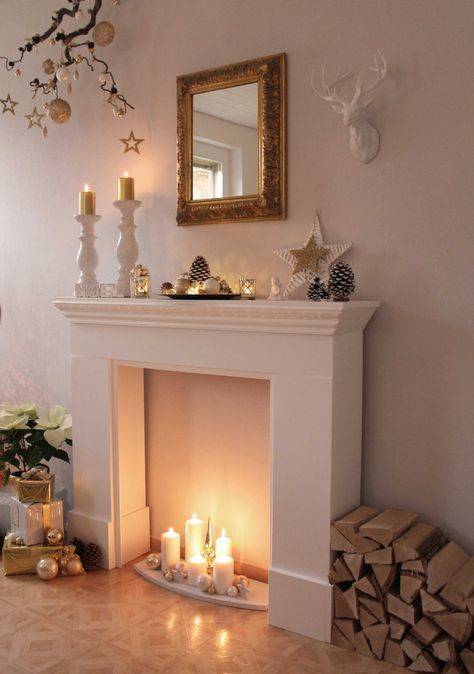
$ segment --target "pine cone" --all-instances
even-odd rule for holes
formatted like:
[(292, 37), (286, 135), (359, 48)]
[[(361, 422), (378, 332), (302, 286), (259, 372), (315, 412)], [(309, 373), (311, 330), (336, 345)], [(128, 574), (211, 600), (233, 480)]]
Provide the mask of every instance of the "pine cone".
[(190, 267), (189, 276), (190, 281), (205, 281), (210, 275), (210, 268), (208, 263), (203, 256), (197, 256)]
[(83, 541), (79, 538), (75, 537), (72, 542), (72, 544), (75, 548), (75, 552), (80, 558), (83, 563), (84, 563), (83, 556), (84, 556), (85, 548), (86, 547)]
[(316, 277), (309, 286), (307, 292), (307, 299), (314, 301), (319, 301), (326, 300), (330, 297), (327, 286), (322, 282), (321, 282), (319, 277)]
[(355, 291), (354, 274), (350, 266), (343, 262), (339, 262), (332, 267), (329, 278), (328, 287), (330, 293), (335, 301), (347, 301), (350, 294)]
[(98, 568), (101, 558), (101, 553), (99, 547), (93, 543), (89, 543), (85, 548), (82, 560), (85, 571), (90, 571)]

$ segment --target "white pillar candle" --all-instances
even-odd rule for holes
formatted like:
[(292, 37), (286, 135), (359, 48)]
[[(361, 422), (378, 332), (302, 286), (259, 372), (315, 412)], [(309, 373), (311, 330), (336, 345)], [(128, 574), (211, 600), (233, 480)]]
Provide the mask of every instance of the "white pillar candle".
[(197, 580), (200, 575), (207, 573), (207, 560), (200, 554), (195, 556), (191, 556), (187, 561), (188, 581), (189, 586), (197, 587)]
[(214, 559), (213, 572), (213, 577), (216, 593), (219, 594), (224, 595), (229, 587), (233, 584), (234, 572), (234, 559), (229, 556), (221, 556)]
[(187, 562), (192, 557), (200, 556), (202, 552), (205, 532), (205, 523), (194, 513), (191, 518), (186, 521), (185, 532), (185, 558)]
[(162, 563), (161, 567), (163, 572), (170, 569), (180, 561), (180, 537), (179, 533), (175, 532), (171, 526), (169, 530), (161, 535), (161, 555)]
[(225, 556), (232, 557), (232, 542), (230, 538), (226, 536), (226, 532), (225, 529), (222, 529), (221, 536), (216, 539), (215, 548), (216, 557)]

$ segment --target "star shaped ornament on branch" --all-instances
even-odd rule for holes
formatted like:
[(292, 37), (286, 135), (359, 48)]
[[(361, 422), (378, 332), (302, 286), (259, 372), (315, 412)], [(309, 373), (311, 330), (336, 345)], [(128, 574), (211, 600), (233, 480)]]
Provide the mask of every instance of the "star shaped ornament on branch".
[(3, 107), (2, 113), (5, 114), (3, 113), (9, 112), (15, 115), (15, 112), (14, 107), (18, 105), (18, 102), (13, 102), (9, 93), (8, 94), (6, 99), (0, 99), (0, 103), (2, 103)]
[(41, 130), (42, 128), (42, 118), (46, 116), (43, 114), (38, 113), (36, 106), (35, 106), (32, 113), (29, 115), (24, 115), (25, 117), (28, 121), (28, 129), (30, 129), (34, 126), (38, 126)]
[(325, 244), (322, 237), (321, 226), (318, 213), (315, 222), (305, 244), (298, 248), (287, 248), (275, 251), (275, 254), (283, 260), (293, 269), (286, 288), (283, 294), (284, 298), (305, 282), (313, 280), (317, 276), (325, 280), (329, 275), (329, 267), (351, 247), (352, 243)]
[(134, 150), (137, 154), (140, 154), (139, 144), (145, 141), (143, 140), (145, 139), (135, 138), (133, 130), (132, 129), (128, 138), (124, 139), (123, 138), (119, 139), (125, 146), (124, 153)]

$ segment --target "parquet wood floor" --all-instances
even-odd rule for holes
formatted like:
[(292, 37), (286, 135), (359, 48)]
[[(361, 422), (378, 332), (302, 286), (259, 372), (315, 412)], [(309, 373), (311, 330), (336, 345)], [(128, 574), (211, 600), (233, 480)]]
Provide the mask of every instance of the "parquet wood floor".
[(137, 575), (130, 566), (120, 570), (99, 571), (75, 578), (62, 578), (46, 583), (33, 576), (0, 577), (0, 673), (6, 674), (149, 674), (157, 672), (169, 674), (255, 674), (400, 674), (406, 670), (366, 659), (354, 653), (268, 626), (266, 613), (255, 612), (216, 606), (187, 599), (152, 585)]

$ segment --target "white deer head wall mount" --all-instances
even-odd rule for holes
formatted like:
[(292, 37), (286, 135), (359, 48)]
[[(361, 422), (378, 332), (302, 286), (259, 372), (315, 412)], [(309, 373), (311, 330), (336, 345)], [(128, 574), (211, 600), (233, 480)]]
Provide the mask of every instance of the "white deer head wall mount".
[(368, 163), (379, 153), (380, 137), (378, 130), (368, 121), (366, 112), (372, 102), (372, 98), (368, 99), (367, 95), (375, 90), (384, 80), (388, 71), (386, 60), (381, 52), (377, 51), (374, 57), (374, 65), (369, 68), (376, 74), (373, 82), (364, 88), (360, 76), (357, 77), (352, 97), (344, 97), (341, 92), (341, 87), (353, 78), (354, 74), (350, 71), (339, 71), (333, 83), (328, 83), (326, 79), (326, 65), (323, 66), (322, 75), (322, 92), (316, 88), (313, 81), (314, 75), (314, 70), (311, 79), (312, 88), (322, 99), (330, 103), (334, 111), (342, 116), (343, 125), (350, 127), (350, 151), (355, 158), (364, 163)]

